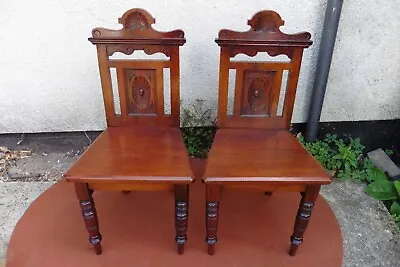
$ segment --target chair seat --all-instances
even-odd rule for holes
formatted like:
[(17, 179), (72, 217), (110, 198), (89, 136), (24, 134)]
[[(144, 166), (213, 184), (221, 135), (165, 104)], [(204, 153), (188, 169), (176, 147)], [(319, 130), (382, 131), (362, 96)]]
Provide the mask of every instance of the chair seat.
[(268, 182), (273, 183), (306, 184), (329, 184), (331, 181), (331, 177), (325, 170), (290, 132), (283, 130), (258, 130), (236, 129), (219, 129), (216, 134), (212, 148), (209, 154), (207, 169), (203, 179), (206, 183)]
[(111, 127), (106, 129), (84, 153), (75, 164), (69, 170), (64, 176), (68, 181), (81, 182), (145, 182), (160, 183), (164, 182), (183, 183), (191, 183), (193, 175), (189, 164), (187, 151), (184, 145), (181, 133), (178, 128), (156, 127), (143, 128), (123, 127)]

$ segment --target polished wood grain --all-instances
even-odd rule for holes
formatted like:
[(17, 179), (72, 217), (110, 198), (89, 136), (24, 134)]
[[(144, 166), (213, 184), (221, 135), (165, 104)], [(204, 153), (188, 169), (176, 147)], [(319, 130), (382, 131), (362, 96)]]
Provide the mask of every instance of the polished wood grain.
[[(90, 241), (94, 247), (96, 254), (101, 254), (101, 236), (94, 201), (92, 197), (93, 190), (121, 191), (125, 193), (132, 191), (174, 191), (176, 196), (175, 205), (176, 212), (175, 237), (178, 253), (183, 254), (186, 241), (189, 191), (188, 187), (194, 180), (180, 130), (180, 96), (179, 47), (185, 43), (184, 32), (180, 30), (161, 32), (153, 29), (151, 25), (155, 23), (155, 19), (144, 9), (131, 9), (124, 13), (118, 22), (123, 25), (121, 30), (114, 30), (102, 28), (95, 28), (89, 41), (96, 45), (101, 83), (108, 129), (107, 128), (64, 175), (67, 181), (74, 182)], [(150, 55), (160, 52), (167, 56), (169, 60), (117, 59), (109, 58), (116, 52), (131, 55), (135, 50), (141, 50)], [(165, 114), (164, 109), (164, 78), (171, 80), (171, 114)], [(111, 69), (115, 69), (117, 76), (118, 96), (114, 95), (111, 77)], [(116, 114), (115, 98), (119, 97), (119, 105), (120, 114)], [(164, 77), (165, 68), (170, 68), (170, 77)]]
[(95, 190), (123, 191), (123, 193), (124, 193), (132, 191), (171, 191), (171, 193), (174, 189), (174, 184), (172, 183), (166, 183), (162, 182), (158, 183), (134, 182), (130, 181), (126, 182), (117, 182), (119, 183), (111, 182), (106, 183), (103, 181), (101, 182), (92, 182), (88, 185), (90, 189)]
[(297, 192), (301, 192), (305, 191), (307, 187), (306, 185), (294, 184), (289, 185), (287, 184), (274, 183), (256, 182), (252, 182), (254, 183), (249, 183), (245, 184), (241, 183), (232, 183), (230, 184), (226, 183), (224, 184), (224, 188), (231, 188), (236, 190), (257, 191), (262, 191), (268, 195), (272, 195), (272, 192), (276, 191)]
[(66, 172), (65, 176), (68, 181), (95, 183), (152, 183), (156, 184), (163, 183), (191, 183), (193, 180), (187, 152), (183, 142), (180, 130), (177, 128), (165, 127), (111, 127), (106, 129), (84, 153), (76, 163)]
[(254, 183), (268, 182), (268, 184), (286, 185), (293, 184), (300, 185), (305, 184), (328, 184), (331, 180), (329, 175), (321, 165), (312, 157), (289, 131), (279, 130), (239, 129), (219, 129), (216, 134), (214, 140), (213, 145), (209, 154), (207, 168), (204, 177), (205, 183), (215, 183), (240, 184), (244, 182), (253, 184)]
[[(208, 162), (203, 181), (206, 185), (206, 240), (209, 254), (214, 255), (217, 239), (218, 213), (222, 188), (261, 191), (273, 198), (272, 191), (293, 191), (301, 192), (303, 196), (296, 219), (291, 241), (290, 255), (294, 256), (298, 247), (302, 242), (315, 200), (317, 199), (320, 186), (331, 182), (331, 177), (324, 169), (288, 130), (291, 121), (303, 52), (303, 50), (312, 44), (310, 33), (306, 32), (295, 34), (282, 33), (279, 28), (285, 23), (275, 11), (261, 11), (254, 15), (248, 22), (250, 29), (244, 33), (225, 29), (220, 31), (216, 42), (221, 48), (220, 57), (218, 115), (217, 123), (219, 127), (208, 156)], [(291, 60), (288, 62), (261, 61), (231, 61), (239, 53), (254, 56), (265, 51), (271, 56), (285, 55)], [(236, 76), (233, 109), (233, 114), (227, 115), (228, 97), (228, 78), (230, 69), (236, 70)], [(278, 114), (278, 110), (282, 84), (283, 71), (288, 71), (288, 79), (284, 97), (282, 114)]]

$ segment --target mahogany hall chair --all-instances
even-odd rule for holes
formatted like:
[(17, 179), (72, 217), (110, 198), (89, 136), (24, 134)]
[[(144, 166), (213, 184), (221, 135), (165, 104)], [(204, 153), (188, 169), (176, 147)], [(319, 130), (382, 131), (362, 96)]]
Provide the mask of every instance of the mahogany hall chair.
[[(154, 30), (151, 25), (155, 23), (155, 19), (143, 9), (130, 9), (118, 20), (123, 27), (119, 30), (95, 28), (89, 41), (96, 45), (106, 118), (108, 127), (104, 131), (65, 174), (66, 180), (75, 183), (76, 194), (79, 200), (90, 243), (94, 246), (96, 254), (101, 254), (101, 239), (95, 206), (92, 195), (94, 190), (115, 190), (124, 192), (138, 190), (156, 191), (161, 190), (175, 190), (175, 214), (176, 240), (179, 255), (184, 252), (188, 214), (188, 185), (194, 181), (187, 154), (180, 130), (180, 92), (179, 47), (185, 43), (184, 32), (180, 30), (161, 32)], [(109, 57), (117, 51), (129, 55), (136, 50), (142, 50), (149, 55), (160, 52), (167, 56), (167, 60), (114, 59)], [(167, 67), (170, 71), (170, 88), (171, 110), (169, 115), (164, 113), (164, 78), (163, 71)], [(116, 114), (110, 69), (116, 69), (120, 109), (120, 114)]]
[[(294, 255), (303, 238), (314, 204), (318, 196), (321, 185), (331, 183), (331, 178), (324, 169), (288, 130), (290, 125), (302, 58), (303, 50), (312, 44), (310, 33), (286, 34), (278, 30), (284, 23), (279, 14), (273, 11), (261, 11), (253, 16), (248, 22), (250, 29), (244, 33), (224, 29), (220, 31), (216, 43), (221, 47), (220, 56), (218, 113), (217, 123), (218, 129), (208, 159), (208, 163), (203, 179), (206, 186), (206, 219), (208, 254), (214, 254), (217, 235), (219, 204), (222, 187), (252, 189), (264, 192), (281, 191), (299, 191), (302, 196), (294, 226), (294, 230), (291, 239), (290, 255)], [(267, 52), (270, 56), (285, 55), (291, 60), (287, 62), (255, 61), (233, 61), (232, 58), (241, 53), (252, 57), (261, 52)], [(229, 70), (236, 70), (236, 76), (232, 114), (228, 114), (228, 84)], [(280, 115), (278, 105), (281, 92), (283, 72), (288, 70), (288, 79), (284, 97), (283, 110)]]

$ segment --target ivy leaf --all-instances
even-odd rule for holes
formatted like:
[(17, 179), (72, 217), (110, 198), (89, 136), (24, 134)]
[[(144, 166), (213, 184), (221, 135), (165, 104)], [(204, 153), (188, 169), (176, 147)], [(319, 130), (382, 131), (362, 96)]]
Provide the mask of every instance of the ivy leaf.
[(400, 216), (400, 205), (395, 201), (394, 201), (391, 206), (390, 208), (390, 212), (392, 215), (396, 215)]
[(365, 191), (368, 195), (376, 199), (381, 200), (392, 200), (397, 198), (395, 191), (395, 189), (392, 182), (385, 180), (378, 180), (368, 185)]
[(394, 187), (395, 187), (400, 198), (400, 181), (395, 181), (394, 183)]

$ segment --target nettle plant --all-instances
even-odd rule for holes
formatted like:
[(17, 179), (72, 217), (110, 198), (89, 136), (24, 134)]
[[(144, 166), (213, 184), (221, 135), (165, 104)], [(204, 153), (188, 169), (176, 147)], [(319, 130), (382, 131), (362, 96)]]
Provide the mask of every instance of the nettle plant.
[(349, 141), (346, 142), (335, 135), (327, 134), (324, 138), (308, 144), (301, 135), (299, 138), (300, 141), (327, 170), (330, 171), (333, 176), (345, 179), (351, 178), (352, 179), (365, 181), (369, 183), (379, 180), (386, 180), (387, 178), (384, 172), (374, 166), (371, 161), (363, 156), (363, 151), (365, 147), (360, 143), (360, 139), (356, 138), (356, 139), (349, 138)]
[(182, 127), (181, 129), (184, 141), (187, 148), (190, 156), (198, 158), (206, 158), (209, 150), (211, 147), (216, 130), (216, 125), (215, 120), (212, 119), (212, 114), (211, 109), (206, 108), (204, 104), (204, 100), (196, 99), (194, 103), (188, 109), (184, 109), (182, 113)]
[[(358, 138), (354, 139), (350, 138), (346, 141), (337, 137), (338, 136), (327, 134), (324, 138), (311, 143), (307, 143), (302, 136), (299, 136), (299, 140), (328, 171), (331, 172), (332, 176), (344, 179), (353, 179), (363, 181), (367, 183), (366, 193), (376, 199), (383, 201), (393, 216), (400, 229), (400, 181), (390, 181), (385, 173), (374, 166), (372, 162), (367, 158), (363, 156), (365, 146), (363, 146)], [(393, 151), (387, 150), (386, 153), (390, 155)]]

